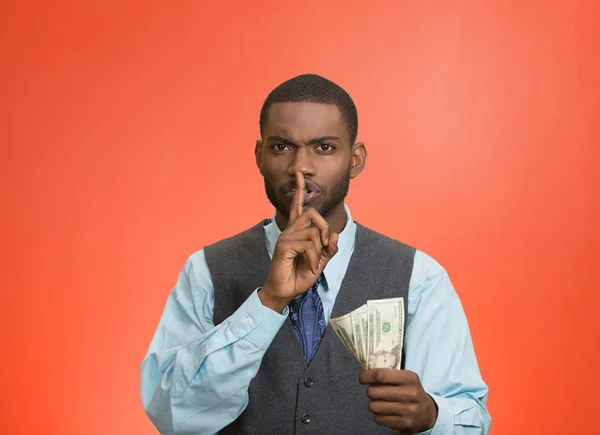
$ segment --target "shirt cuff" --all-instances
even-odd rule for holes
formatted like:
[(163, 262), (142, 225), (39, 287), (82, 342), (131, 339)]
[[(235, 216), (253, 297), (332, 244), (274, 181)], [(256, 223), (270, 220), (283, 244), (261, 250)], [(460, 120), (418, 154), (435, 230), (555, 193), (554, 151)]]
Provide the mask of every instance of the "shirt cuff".
[(443, 435), (452, 434), (454, 430), (454, 413), (448, 399), (434, 394), (428, 393), (435, 402), (438, 408), (438, 413), (436, 421), (433, 428), (424, 432), (418, 434), (420, 435)]
[(288, 316), (289, 311), (287, 306), (281, 314), (263, 305), (259, 298), (257, 293), (260, 288), (255, 290), (239, 308), (228, 319), (229, 327), (237, 332), (238, 336), (262, 349), (268, 348), (281, 327)]

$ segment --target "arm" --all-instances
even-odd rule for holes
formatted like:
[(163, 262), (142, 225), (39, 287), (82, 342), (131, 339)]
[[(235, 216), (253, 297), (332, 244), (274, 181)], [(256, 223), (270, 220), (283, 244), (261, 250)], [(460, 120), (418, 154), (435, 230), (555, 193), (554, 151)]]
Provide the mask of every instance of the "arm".
[(426, 392), (434, 399), (438, 409), (437, 417), (434, 427), (425, 433), (433, 435), (452, 434), (460, 434), (471, 435), (488, 433), (491, 422), (490, 416), (486, 409), (488, 389), (480, 374), (464, 310), (445, 270), (432, 258), (417, 250), (409, 294), (406, 339), (406, 369), (419, 374), (421, 383)]
[(487, 388), (480, 376), (465, 315), (459, 300), (444, 269), (432, 259), (421, 252), (417, 251), (410, 285), (406, 334), (406, 370), (397, 370), (388, 368), (365, 370), (360, 374), (359, 382), (368, 386), (369, 408), (376, 422), (402, 433), (426, 435), (484, 435), (488, 433), (491, 421), (485, 406), (487, 398)]
[(162, 434), (190, 433), (199, 434), (215, 433), (236, 419), (248, 405), (248, 385), (259, 369), (263, 356), (287, 316), (287, 308), (281, 315), (262, 305), (255, 291), (235, 313), (215, 328), (213, 323), (214, 291), (203, 250), (189, 257), (168, 299), (157, 329), (141, 368), (141, 390), (143, 404), (148, 416)]
[(309, 290), (337, 250), (338, 234), (331, 232), (325, 219), (314, 209), (303, 210), (304, 178), (296, 172), (297, 188), (291, 205), (290, 217), (287, 227), (278, 238), (266, 283), (258, 296), (258, 289), (228, 318), (217, 327), (213, 326), (214, 292), (203, 250), (192, 255), (186, 264), (168, 300), (164, 312), (141, 369), (142, 399), (147, 414), (161, 433), (176, 434), (206, 434), (215, 433), (236, 419), (248, 405), (248, 385), (258, 372), (264, 354), (288, 315), (288, 303), (296, 296)]

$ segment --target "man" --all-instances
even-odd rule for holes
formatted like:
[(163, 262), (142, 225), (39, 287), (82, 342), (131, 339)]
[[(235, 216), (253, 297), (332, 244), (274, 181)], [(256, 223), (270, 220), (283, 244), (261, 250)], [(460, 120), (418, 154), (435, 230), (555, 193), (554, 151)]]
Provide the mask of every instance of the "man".
[[(487, 388), (481, 379), (463, 309), (445, 270), (428, 255), (370, 230), (355, 222), (344, 202), (351, 180), (363, 171), (368, 153), (365, 144), (356, 141), (358, 124), (356, 108), (348, 93), (331, 81), (315, 75), (302, 75), (282, 83), (269, 94), (260, 113), (260, 137), (255, 146), (256, 165), (264, 178), (267, 197), (275, 208), (274, 220), (266, 220), (240, 234), (207, 247), (189, 257), (170, 296), (142, 367), (142, 400), (149, 417), (162, 434), (277, 434), (300, 433), (331, 434), (369, 433), (486, 434), (491, 422), (486, 410)], [(328, 326), (329, 319), (350, 312), (369, 300), (404, 296), (406, 320), (402, 369), (363, 369)]]

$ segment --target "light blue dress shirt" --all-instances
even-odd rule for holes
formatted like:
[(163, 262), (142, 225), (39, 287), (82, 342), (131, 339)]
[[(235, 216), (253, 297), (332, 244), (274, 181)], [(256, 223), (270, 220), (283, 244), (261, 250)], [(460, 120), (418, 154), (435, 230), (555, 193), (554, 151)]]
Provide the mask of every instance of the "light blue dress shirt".
[[(147, 354), (141, 366), (141, 392), (143, 405), (150, 419), (162, 434), (213, 434), (235, 420), (245, 409), (249, 400), (247, 390), (250, 382), (258, 371), (264, 354), (288, 316), (287, 308), (280, 314), (262, 305), (255, 290), (235, 312), (218, 326), (213, 325), (214, 290), (204, 252), (200, 250), (188, 258), (170, 295)], [(410, 284), (405, 342), (406, 357), (405, 368), (418, 374), (425, 390), (435, 401), (439, 410), (435, 426), (423, 434), (434, 435), (467, 434), (488, 434), (491, 420), (486, 408), (488, 390), (480, 375), (466, 318), (462, 306), (446, 272), (434, 259), (420, 251), (416, 251)], [(340, 234), (337, 253), (323, 270), (325, 278), (318, 289), (323, 305), (325, 318), (328, 322), (354, 247), (356, 226), (346, 206), (347, 224)], [(280, 230), (274, 220), (264, 228), (266, 246), (271, 259)]]

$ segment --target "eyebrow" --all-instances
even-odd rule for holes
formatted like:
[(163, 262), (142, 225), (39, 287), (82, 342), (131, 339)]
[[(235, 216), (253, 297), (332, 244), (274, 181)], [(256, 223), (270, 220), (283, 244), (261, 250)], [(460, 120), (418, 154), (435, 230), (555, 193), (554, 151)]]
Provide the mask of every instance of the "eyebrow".
[[(334, 136), (321, 136), (323, 137), (319, 137), (311, 139), (308, 143), (308, 145), (312, 145), (326, 141), (339, 139), (338, 137)], [(272, 140), (276, 141), (281, 142), (287, 145), (295, 145), (295, 143), (294, 142), (290, 140), (280, 136), (272, 135), (267, 138), (267, 140)]]

